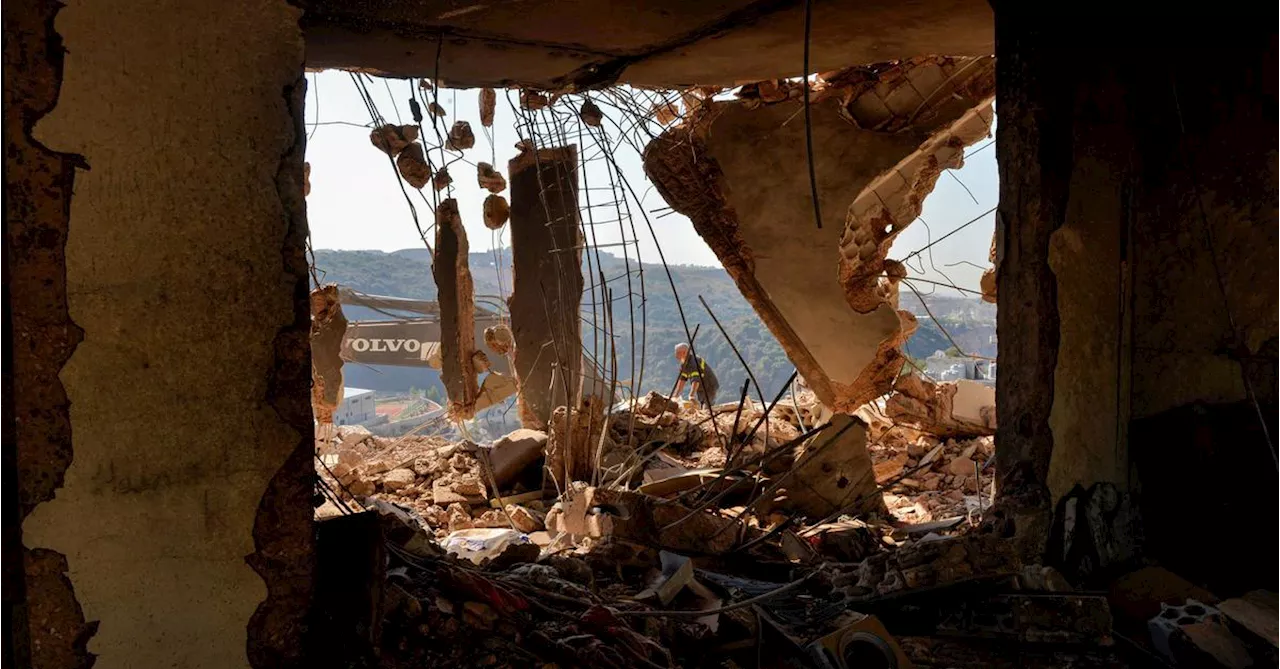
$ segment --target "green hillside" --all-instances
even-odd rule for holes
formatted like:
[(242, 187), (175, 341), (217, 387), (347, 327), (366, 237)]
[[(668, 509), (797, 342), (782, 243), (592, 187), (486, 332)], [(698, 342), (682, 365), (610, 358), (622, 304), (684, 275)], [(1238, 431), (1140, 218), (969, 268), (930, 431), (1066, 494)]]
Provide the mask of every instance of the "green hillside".
[[(793, 370), (790, 361), (722, 268), (672, 265), (671, 271), (689, 329), (700, 328), (694, 347), (718, 371), (722, 400), (739, 392), (746, 372), (698, 299), (704, 298), (745, 358), (767, 396), (777, 392)], [(640, 391), (670, 391), (676, 372), (672, 346), (687, 339), (677, 303), (662, 265), (646, 264), (640, 269), (631, 261), (631, 300), (627, 299), (627, 270), (622, 258), (600, 253), (598, 267), (595, 255), (583, 262), (584, 276), (598, 277), (587, 282), (588, 287), (598, 283), (601, 273), (612, 292), (619, 380), (641, 381), (639, 346), (643, 334), (643, 378)], [(322, 281), (338, 283), (366, 293), (433, 300), (435, 292), (425, 248), (393, 252), (316, 250), (316, 265)], [(991, 306), (989, 324), (983, 304), (969, 298), (928, 297), (930, 308), (965, 349), (994, 356), (994, 344), (984, 345), (994, 332), (994, 310)], [(433, 370), (360, 365), (347, 365), (347, 385), (389, 391), (439, 386)], [(470, 262), (477, 294), (498, 295), (510, 291), (509, 255), (503, 258), (493, 252), (471, 253)], [(936, 325), (911, 304), (916, 300), (904, 298), (902, 307), (921, 314), (921, 327), (906, 346), (913, 357), (921, 358), (952, 346)], [(593, 319), (590, 288), (583, 297), (583, 337), (586, 354), (609, 360), (605, 338), (590, 325), (603, 319), (602, 309)], [(371, 320), (384, 317), (366, 310), (347, 309), (350, 318)], [(500, 290), (496, 265), (504, 265), (503, 280), (505, 291)], [(640, 272), (644, 276), (644, 301), (640, 294)], [(632, 328), (635, 332), (636, 356), (632, 358)]]

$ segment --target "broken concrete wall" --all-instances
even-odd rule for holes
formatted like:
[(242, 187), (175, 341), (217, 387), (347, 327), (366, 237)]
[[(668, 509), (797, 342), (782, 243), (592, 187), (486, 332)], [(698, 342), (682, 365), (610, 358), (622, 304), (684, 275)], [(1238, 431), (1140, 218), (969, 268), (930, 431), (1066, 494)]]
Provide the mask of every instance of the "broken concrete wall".
[(908, 425), (941, 438), (967, 438), (995, 434), (996, 425), (995, 388), (970, 380), (934, 382), (911, 373), (898, 379), (894, 391), (885, 402), (885, 414), (895, 422)]
[(468, 262), (469, 246), (456, 201), (451, 198), (440, 202), (437, 212), (433, 273), (436, 282), (440, 312), (441, 375), (448, 397), (448, 413), (456, 419), (464, 420), (473, 417), (478, 393), (477, 372), (473, 358), (476, 354), (474, 288)]
[(342, 350), (347, 328), (347, 321), (342, 311), (336, 283), (313, 289), (310, 295), (311, 317), (312, 409), (316, 421), (321, 424), (332, 424), (334, 414), (343, 399)]
[[(7, 279), (13, 278), (12, 306), (18, 367), (14, 389), (20, 409), (34, 401), (35, 421), (18, 421), (25, 545), (31, 664), (43, 667), (87, 666), (86, 646), (96, 667), (299, 665), (311, 579), (311, 429), (305, 210), (302, 193), (302, 45), (294, 6), (269, 0), (234, 7), (144, 1), (120, 7), (77, 3), (56, 13), (53, 3), (19, 2), (5, 8), (6, 149), (6, 169)], [(165, 30), (143, 29), (163, 16)]]
[(515, 370), (519, 389), (520, 419), (526, 427), (544, 429), (555, 407), (569, 404), (580, 385), (581, 341), (579, 308), (583, 290), (580, 259), (576, 145), (567, 147), (527, 150), (509, 162), (511, 197), (511, 241), (513, 260), (512, 292), (509, 303), (515, 348)]
[(760, 105), (735, 102), (705, 104), (690, 123), (668, 130), (645, 149), (645, 170), (669, 204), (689, 217), (820, 399), (838, 411), (850, 412), (869, 399), (885, 393), (904, 362), (897, 348), (915, 328), (914, 318), (896, 309), (897, 279), (904, 274), (902, 266), (884, 259), (892, 239), (914, 220), (942, 170), (961, 165), (963, 147), (987, 135), (992, 116), (989, 103), (994, 93), (994, 64), (991, 59), (930, 57), (871, 67), (853, 68), (828, 75), (811, 108), (814, 162), (824, 227), (816, 228), (807, 169), (805, 126), (797, 102)]
[[(1274, 369), (1277, 298), (1276, 148), (1256, 138), (1275, 134), (1275, 33), (1232, 28), (1216, 33), (1197, 18), (1174, 16), (1154, 34), (1142, 21), (1125, 19), (1084, 50), (1066, 34), (1090, 28), (1082, 22), (1069, 26), (996, 3), (1001, 125), (998, 136), (1001, 193), (998, 232), (1001, 371), (997, 395), (1003, 420), (998, 430), (1000, 486), (1006, 496), (1046, 485), (1055, 501), (1076, 485), (1111, 482), (1123, 491), (1134, 486), (1133, 471), (1143, 472), (1142, 490), (1151, 490), (1149, 475), (1201, 489), (1193, 458), (1167, 458), (1160, 446), (1147, 451), (1160, 459), (1151, 469), (1136, 461), (1130, 422), (1207, 401), (1199, 411), (1219, 412), (1226, 402), (1246, 399), (1243, 380), (1254, 359)], [(1232, 448), (1255, 450), (1267, 472), (1275, 467), (1257, 436), (1237, 441)], [(1263, 416), (1275, 416), (1274, 379), (1257, 395)], [(1255, 514), (1249, 502), (1232, 499), (1218, 514)], [(1181, 545), (1198, 540), (1180, 521)]]

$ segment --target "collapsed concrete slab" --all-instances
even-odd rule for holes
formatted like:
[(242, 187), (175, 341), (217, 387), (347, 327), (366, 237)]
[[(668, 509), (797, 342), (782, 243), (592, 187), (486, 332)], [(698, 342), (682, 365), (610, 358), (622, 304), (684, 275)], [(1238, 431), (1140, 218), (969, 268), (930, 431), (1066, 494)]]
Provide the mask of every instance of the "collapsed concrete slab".
[(509, 162), (511, 202), (510, 223), (513, 260), (513, 284), (509, 304), (521, 422), (528, 428), (545, 429), (554, 407), (568, 405), (578, 387), (581, 362), (579, 306), (584, 288), (581, 275), (576, 146), (571, 146), (535, 150), (527, 149)]
[(913, 426), (921, 431), (943, 438), (963, 438), (993, 435), (997, 426), (994, 388), (971, 380), (936, 383), (913, 374), (900, 378), (895, 386), (895, 391), (886, 401), (885, 412), (895, 423)]
[(914, 317), (897, 307), (897, 282), (906, 274), (902, 265), (885, 258), (893, 239), (918, 216), (920, 206), (943, 169), (961, 166), (964, 147), (989, 133), (995, 64), (992, 58), (921, 57), (899, 62), (844, 70), (824, 77), (811, 106), (814, 169), (824, 221), (821, 230), (815, 224), (808, 173), (805, 124), (798, 116), (803, 105), (788, 95), (773, 105), (762, 98), (700, 104), (685, 123), (667, 130), (645, 149), (645, 170), (671, 207), (689, 217), (820, 399), (837, 412), (851, 412), (866, 401), (887, 392), (904, 361), (898, 347), (916, 327)]
[(455, 200), (451, 198), (441, 202), (437, 210), (433, 273), (437, 285), (441, 334), (440, 338), (441, 376), (448, 398), (448, 410), (451, 417), (464, 420), (474, 416), (476, 400), (479, 392), (474, 360), (476, 351), (473, 283), (468, 263), (468, 241)]
[(834, 417), (829, 426), (798, 450), (795, 467), (785, 484), (785, 500), (777, 504), (782, 508), (798, 511), (813, 519), (826, 517), (838, 511), (855, 515), (885, 510), (871, 458), (867, 450), (867, 429), (860, 419), (841, 414)]
[(347, 321), (342, 311), (337, 284), (330, 284), (313, 290), (310, 295), (311, 319), (310, 335), (312, 370), (312, 408), (316, 421), (323, 425), (333, 423), (333, 414), (342, 401), (343, 393), (343, 383), (341, 350), (347, 326)]

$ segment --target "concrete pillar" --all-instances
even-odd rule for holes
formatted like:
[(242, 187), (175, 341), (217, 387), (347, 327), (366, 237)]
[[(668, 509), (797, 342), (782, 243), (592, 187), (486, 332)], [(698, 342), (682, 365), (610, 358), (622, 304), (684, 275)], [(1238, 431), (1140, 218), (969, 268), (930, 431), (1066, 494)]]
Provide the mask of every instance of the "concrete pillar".
[(555, 407), (570, 404), (580, 386), (581, 348), (581, 326), (579, 307), (583, 291), (577, 185), (577, 147), (571, 146), (524, 152), (509, 162), (511, 197), (511, 242), (513, 258), (513, 285), (509, 305), (514, 339), (516, 377), (519, 384), (520, 417), (525, 427), (545, 428)]
[(474, 289), (468, 261), (469, 248), (465, 229), (462, 224), (456, 201), (452, 198), (441, 201), (437, 211), (433, 272), (437, 288), (440, 313), (441, 377), (447, 391), (449, 415), (460, 420), (469, 419), (474, 415), (478, 386), (473, 358), (476, 350)]

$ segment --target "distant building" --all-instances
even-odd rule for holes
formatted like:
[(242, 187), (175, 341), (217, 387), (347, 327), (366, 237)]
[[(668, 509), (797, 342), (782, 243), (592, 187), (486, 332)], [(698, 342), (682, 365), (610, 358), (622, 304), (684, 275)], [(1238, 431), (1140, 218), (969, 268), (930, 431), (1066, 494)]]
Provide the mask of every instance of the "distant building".
[(965, 357), (950, 357), (940, 350), (925, 359), (925, 370), (928, 375), (938, 381), (953, 381), (965, 379), (977, 381), (986, 385), (994, 385), (996, 370), (996, 362)]
[(376, 416), (375, 391), (357, 388), (344, 388), (343, 400), (335, 412), (333, 421), (335, 425), (354, 425), (373, 420)]

